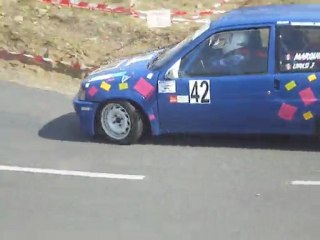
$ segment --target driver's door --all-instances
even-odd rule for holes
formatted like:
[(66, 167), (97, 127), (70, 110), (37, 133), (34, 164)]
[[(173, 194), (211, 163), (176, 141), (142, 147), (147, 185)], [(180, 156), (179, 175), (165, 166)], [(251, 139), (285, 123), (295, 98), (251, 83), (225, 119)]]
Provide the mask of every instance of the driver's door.
[(192, 80), (188, 78), (181, 78), (174, 80), (164, 80), (158, 81), (158, 104), (159, 110), (161, 131), (168, 133), (185, 132), (206, 132), (211, 125), (210, 121), (211, 103), (210, 88), (211, 84), (209, 79), (204, 79)]
[[(158, 85), (158, 103), (161, 132), (210, 133), (228, 132), (235, 133), (253, 133), (276, 132), (278, 118), (277, 113), (278, 109), (273, 97), (274, 87), (274, 77), (268, 68), (268, 62), (274, 55), (270, 56), (270, 27), (221, 32), (222, 39), (210, 37), (183, 57), (168, 71), (170, 80), (159, 80)], [(230, 49), (230, 45), (235, 46), (230, 36), (239, 36), (244, 33), (254, 37), (257, 42), (252, 41), (245, 42), (249, 45), (247, 50), (261, 55), (256, 58), (244, 63), (237, 61), (242, 59), (238, 52), (234, 53), (230, 52), (227, 57), (223, 56), (225, 49), (219, 48), (219, 44), (223, 44)], [(239, 44), (242, 48), (245, 44)]]

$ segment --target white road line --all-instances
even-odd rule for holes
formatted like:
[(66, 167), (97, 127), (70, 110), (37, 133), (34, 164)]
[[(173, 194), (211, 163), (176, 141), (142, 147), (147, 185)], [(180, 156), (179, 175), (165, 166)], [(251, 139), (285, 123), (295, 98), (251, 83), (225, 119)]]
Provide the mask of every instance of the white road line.
[(54, 175), (73, 176), (81, 177), (96, 178), (103, 178), (114, 179), (135, 180), (142, 180), (146, 177), (142, 175), (131, 175), (119, 174), (107, 173), (89, 172), (77, 171), (61, 170), (53, 169), (31, 168), (14, 166), (10, 166), (0, 165), (0, 171), (9, 171), (20, 172), (29, 173), (50, 174)]
[(295, 181), (291, 181), (291, 185), (305, 185), (316, 186), (320, 186), (320, 181), (306, 181), (299, 180)]

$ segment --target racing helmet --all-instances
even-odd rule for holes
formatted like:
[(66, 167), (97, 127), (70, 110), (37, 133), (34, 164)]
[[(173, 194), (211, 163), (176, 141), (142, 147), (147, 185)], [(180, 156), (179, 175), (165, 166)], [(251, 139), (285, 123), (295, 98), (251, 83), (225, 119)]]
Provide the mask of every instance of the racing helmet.
[(231, 33), (229, 37), (227, 42), (223, 48), (223, 53), (226, 54), (235, 50), (248, 46), (249, 40), (249, 32), (243, 31), (237, 31), (239, 32), (235, 32)]

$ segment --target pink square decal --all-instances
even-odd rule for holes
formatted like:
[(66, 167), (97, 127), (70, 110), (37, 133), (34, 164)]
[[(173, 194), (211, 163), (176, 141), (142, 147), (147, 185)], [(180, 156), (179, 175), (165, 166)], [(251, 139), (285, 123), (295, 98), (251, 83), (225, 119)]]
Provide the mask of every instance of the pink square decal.
[(317, 101), (317, 100), (311, 88), (309, 88), (311, 87), (307, 88), (299, 92), (300, 97), (303, 102), (306, 106), (309, 105), (310, 105)]
[(289, 104), (283, 103), (280, 108), (278, 114), (278, 115), (281, 119), (289, 121), (293, 120), (294, 117), (297, 111), (297, 107), (293, 106)]
[(154, 88), (152, 84), (151, 84), (143, 78), (140, 78), (136, 84), (135, 83), (134, 89), (144, 97), (147, 98), (151, 97), (152, 93), (153, 93), (155, 88)]
[(88, 93), (92, 98), (98, 91), (98, 90), (95, 86), (91, 86), (93, 87), (89, 88)]

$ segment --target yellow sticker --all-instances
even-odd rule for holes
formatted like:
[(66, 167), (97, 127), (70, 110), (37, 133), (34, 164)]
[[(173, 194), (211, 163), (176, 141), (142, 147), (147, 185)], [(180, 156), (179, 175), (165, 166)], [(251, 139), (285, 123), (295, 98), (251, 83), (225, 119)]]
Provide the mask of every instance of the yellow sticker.
[(296, 86), (296, 85), (295, 81), (291, 81), (285, 85), (285, 87), (287, 90), (288, 91), (289, 91), (295, 88)]
[(119, 86), (119, 90), (123, 90), (128, 89), (128, 83), (126, 82), (122, 83), (120, 83)]
[(100, 88), (105, 90), (106, 91), (110, 91), (111, 87), (111, 85), (103, 81), (100, 86)]
[(311, 82), (317, 80), (317, 78), (316, 74), (313, 74), (308, 76), (308, 80)]
[(311, 111), (309, 111), (305, 113), (304, 112), (303, 116), (305, 120), (309, 120), (313, 118), (313, 115)]

